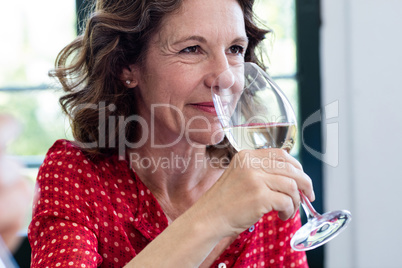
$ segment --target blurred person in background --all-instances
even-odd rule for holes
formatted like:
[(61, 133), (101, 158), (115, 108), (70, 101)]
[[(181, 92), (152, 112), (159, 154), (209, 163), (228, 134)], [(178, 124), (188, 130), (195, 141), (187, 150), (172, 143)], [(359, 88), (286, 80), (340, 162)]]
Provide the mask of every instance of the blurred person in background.
[[(24, 227), (26, 222), (31, 203), (32, 193), (29, 181), (23, 174), (23, 165), (18, 161), (12, 158), (6, 154), (6, 149), (8, 144), (17, 137), (21, 130), (21, 126), (15, 118), (6, 114), (0, 114), (0, 238), (7, 249), (3, 247), (3, 251), (7, 250), (12, 254), (14, 259), (20, 267), (29, 267), (30, 257), (30, 251), (29, 244), (25, 235), (20, 234)], [(3, 254), (7, 254), (5, 251)]]

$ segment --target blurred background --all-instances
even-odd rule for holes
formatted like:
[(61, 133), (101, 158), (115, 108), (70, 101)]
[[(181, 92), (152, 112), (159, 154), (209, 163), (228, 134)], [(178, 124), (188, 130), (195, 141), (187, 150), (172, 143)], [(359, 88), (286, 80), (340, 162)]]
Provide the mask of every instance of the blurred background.
[[(313, 204), (320, 213), (337, 209), (349, 209), (354, 217), (349, 228), (337, 238), (325, 246), (308, 252), (310, 267), (402, 267), (399, 255), (402, 232), (399, 227), (401, 223), (402, 177), (399, 165), (402, 148), (398, 135), (402, 130), (402, 115), (399, 102), (402, 98), (402, 86), (400, 80), (402, 69), (402, 0), (256, 0), (256, 12), (262, 25), (269, 27), (273, 32), (266, 41), (262, 52), (269, 72), (289, 98), (298, 115), (300, 132), (297, 146), (292, 152), (302, 163), (306, 172), (312, 177), (317, 197)], [(58, 52), (80, 32), (80, 27), (88, 2), (80, 0), (22, 0), (17, 2), (5, 1), (0, 10), (0, 33), (3, 41), (0, 46), (0, 114), (11, 114), (22, 126), (21, 132), (12, 143), (7, 144), (5, 154), (23, 164), (22, 173), (32, 186), (47, 149), (59, 138), (72, 139), (68, 121), (61, 112), (58, 99), (62, 93), (56, 82), (49, 79), (47, 73), (52, 67)], [(21, 232), (25, 232), (30, 218), (30, 213), (26, 213), (26, 220)]]

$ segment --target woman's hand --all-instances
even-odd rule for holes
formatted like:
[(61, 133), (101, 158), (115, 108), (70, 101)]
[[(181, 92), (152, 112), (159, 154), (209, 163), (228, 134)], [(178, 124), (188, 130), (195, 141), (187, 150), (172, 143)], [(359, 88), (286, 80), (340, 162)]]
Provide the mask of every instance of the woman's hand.
[[(278, 211), (280, 219), (286, 220), (295, 214), (299, 206), (300, 197), (299, 189), (313, 202), (314, 196), (311, 180), (303, 171), (299, 162), (282, 149), (260, 149), (249, 151), (242, 151), (234, 156), (229, 166), (218, 180), (194, 205), (175, 220), (155, 239), (130, 262), (126, 267), (150, 267), (156, 263), (164, 263), (165, 267), (175, 267), (179, 262), (182, 267), (199, 267), (208, 256), (213, 248), (226, 237), (232, 237), (237, 235), (254, 224), (265, 214), (273, 210)], [(174, 252), (179, 254), (172, 254), (172, 248), (166, 245), (175, 245)]]
[(273, 210), (278, 211), (279, 217), (283, 220), (293, 217), (299, 207), (300, 197), (299, 189), (312, 201), (315, 199), (311, 179), (303, 171), (301, 164), (294, 158), (285, 151), (281, 149), (260, 149), (258, 150), (244, 150), (235, 155), (227, 169), (213, 187), (197, 202), (196, 207), (204, 209), (208, 221), (215, 227), (217, 232), (227, 236), (238, 234), (248, 228), (256, 222), (265, 214)]

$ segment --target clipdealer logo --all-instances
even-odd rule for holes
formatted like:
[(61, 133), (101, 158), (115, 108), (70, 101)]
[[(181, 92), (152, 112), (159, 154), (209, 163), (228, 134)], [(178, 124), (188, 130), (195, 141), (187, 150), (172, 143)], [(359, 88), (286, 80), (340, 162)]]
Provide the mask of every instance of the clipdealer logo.
[[(177, 139), (168, 144), (157, 144), (155, 140), (155, 130), (154, 126), (155, 122), (153, 116), (149, 125), (145, 119), (138, 115), (133, 115), (128, 117), (111, 115), (106, 116), (106, 110), (113, 112), (117, 108), (112, 104), (107, 105), (100, 101), (99, 105), (91, 104), (85, 104), (76, 108), (75, 112), (82, 109), (92, 109), (99, 110), (99, 140), (92, 142), (79, 144), (88, 148), (93, 148), (98, 147), (103, 148), (107, 146), (114, 148), (118, 147), (119, 155), (124, 157), (127, 148), (138, 148), (144, 145), (149, 138), (153, 148), (166, 148), (175, 144), (183, 138), (187, 139), (190, 144), (197, 145), (192, 143), (188, 133), (201, 129), (193, 129), (190, 127), (196, 120), (200, 120), (207, 125), (206, 129), (202, 129), (203, 132), (211, 132), (211, 123), (205, 118), (198, 117), (192, 118), (189, 122), (185, 122), (184, 116), (177, 107), (167, 104), (156, 104), (152, 106), (151, 114), (154, 115), (156, 109), (164, 108), (168, 108), (178, 114), (181, 120), (181, 133)], [(339, 117), (339, 101), (334, 101), (311, 115), (303, 122), (301, 129), (301, 143), (308, 152), (316, 158), (333, 167), (337, 167), (339, 163), (339, 124), (336, 119)], [(304, 131), (310, 126), (322, 121), (326, 121), (322, 131), (322, 142), (323, 152), (319, 152), (308, 145), (305, 140)], [(129, 142), (126, 137), (124, 130), (130, 122), (136, 122), (141, 129), (142, 133), (141, 138), (135, 142)], [(213, 141), (217, 136), (222, 135), (221, 130), (212, 132)], [(106, 132), (110, 139), (115, 142), (106, 144)], [(117, 125), (120, 130), (116, 137), (114, 130)], [(110, 122), (107, 130), (106, 128), (106, 121)]]

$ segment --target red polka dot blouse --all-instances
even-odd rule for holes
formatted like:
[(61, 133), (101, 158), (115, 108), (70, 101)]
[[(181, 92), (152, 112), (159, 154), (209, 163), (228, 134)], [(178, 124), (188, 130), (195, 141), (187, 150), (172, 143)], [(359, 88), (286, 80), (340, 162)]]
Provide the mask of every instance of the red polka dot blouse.
[[(28, 235), (32, 250), (32, 268), (60, 267), (123, 267), (167, 227), (168, 221), (157, 200), (131, 169), (126, 161), (119, 160), (117, 156), (105, 159), (100, 162), (90, 161), (80, 150), (69, 141), (59, 140), (50, 149), (39, 171), (33, 207), (33, 218), (28, 231)], [(288, 246), (293, 233), (300, 227), (300, 219), (299, 215), (287, 221), (282, 221), (277, 217), (277, 213), (273, 212), (267, 214), (258, 222), (242, 233), (238, 237), (220, 256), (211, 267), (307, 267), (305, 252), (295, 252)]]

